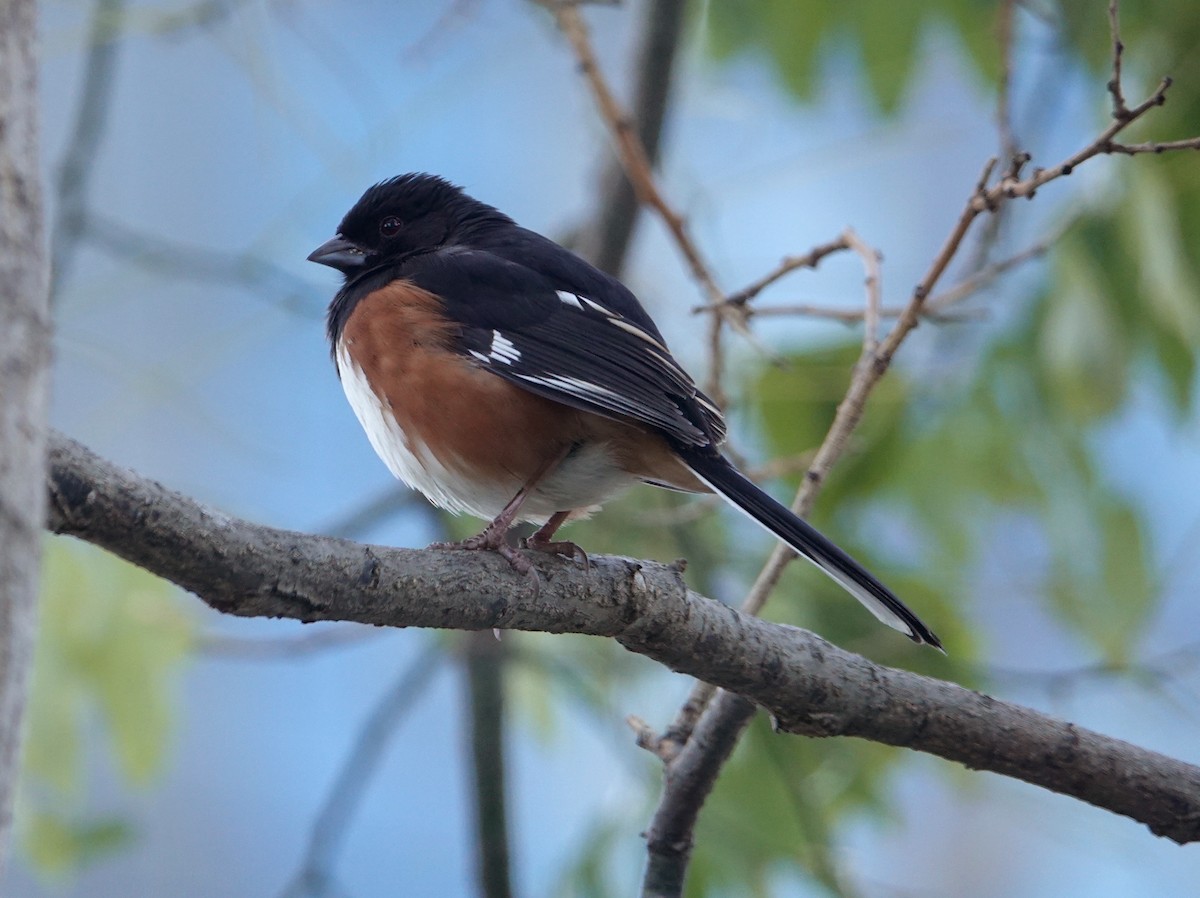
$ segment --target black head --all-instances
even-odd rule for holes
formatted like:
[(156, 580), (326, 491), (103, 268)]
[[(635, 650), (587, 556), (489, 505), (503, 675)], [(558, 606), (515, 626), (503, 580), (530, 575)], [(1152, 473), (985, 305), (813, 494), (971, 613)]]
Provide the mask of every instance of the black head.
[(490, 227), (512, 223), (511, 219), (494, 209), (466, 195), (460, 188), (437, 176), (421, 173), (409, 173), (381, 182), (368, 189), (342, 220), (335, 236), (308, 256), (308, 260), (331, 266), (350, 277), (380, 265), (395, 262), (412, 255), (452, 245), (468, 245), (472, 237)]

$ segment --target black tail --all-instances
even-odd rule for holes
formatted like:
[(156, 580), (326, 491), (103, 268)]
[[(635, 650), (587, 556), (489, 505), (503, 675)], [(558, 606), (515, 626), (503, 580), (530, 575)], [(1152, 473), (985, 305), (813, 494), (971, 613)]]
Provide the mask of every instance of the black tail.
[(880, 621), (904, 633), (916, 642), (942, 649), (939, 638), (884, 585), (855, 560), (814, 528), (760, 489), (717, 453), (700, 449), (678, 450), (682, 459), (699, 479), (761, 526), (768, 530), (818, 567), (854, 596)]

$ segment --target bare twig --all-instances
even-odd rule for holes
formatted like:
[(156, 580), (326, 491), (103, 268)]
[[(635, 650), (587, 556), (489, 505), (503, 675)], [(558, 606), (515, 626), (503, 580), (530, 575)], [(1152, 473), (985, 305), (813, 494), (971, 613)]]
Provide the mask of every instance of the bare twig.
[[(836, 321), (841, 323), (852, 324), (863, 322), (865, 315), (865, 308), (841, 308), (803, 303), (793, 305), (753, 307), (747, 310), (749, 317), (753, 318), (768, 317), (806, 317)], [(979, 309), (951, 312), (941, 312), (927, 307), (921, 316), (930, 322), (943, 324), (978, 320), (987, 316), (986, 310)], [(878, 309), (878, 317), (882, 320), (895, 319), (904, 313), (906, 307), (898, 306), (885, 306)]]
[(549, 6), (556, 18), (559, 27), (573, 48), (581, 70), (591, 89), (599, 111), (611, 134), (619, 157), (640, 201), (654, 210), (666, 225), (696, 279), (714, 302), (723, 297), (707, 264), (689, 234), (683, 217), (670, 206), (657, 186), (649, 156), (630, 119), (616, 99), (598, 63), (586, 24), (575, 3), (549, 0)]
[[(1020, 266), (1043, 256), (1061, 237), (1068, 225), (1063, 225), (1019, 252), (978, 269), (952, 286), (926, 300), (921, 314), (924, 319), (937, 323), (953, 323), (980, 319), (987, 316), (987, 309), (975, 309), (964, 311), (948, 311), (954, 306), (987, 287), (1002, 275)], [(806, 304), (779, 306), (754, 306), (747, 309), (749, 317), (780, 316), (800, 316), (831, 319), (849, 324), (860, 322), (864, 319), (865, 309), (841, 308)], [(884, 306), (877, 311), (881, 319), (898, 318), (908, 307)]]
[(1146, 142), (1135, 144), (1126, 144), (1111, 142), (1106, 145), (1102, 151), (1109, 154), (1136, 155), (1149, 153), (1156, 154), (1181, 150), (1200, 150), (1200, 137), (1162, 142)]
[[(630, 119), (618, 103), (601, 70), (592, 45), (586, 24), (575, 3), (565, 0), (542, 0), (555, 15), (558, 26), (571, 45), (582, 73), (591, 90), (601, 116), (608, 128), (619, 158), (640, 202), (650, 207), (664, 223), (685, 260), (693, 277), (701, 287), (710, 304), (719, 305), (724, 298), (724, 293), (717, 284), (710, 268), (689, 233), (684, 218), (669, 205), (656, 183), (649, 156)], [(722, 326), (726, 321), (743, 335), (750, 335), (744, 317), (722, 305), (721, 310), (714, 318), (709, 335), (709, 353), (710, 369), (706, 387), (712, 399), (722, 407), (725, 403), (722, 382), (724, 367)]]
[[(850, 248), (844, 234), (834, 240), (816, 247), (803, 255), (785, 257), (775, 269), (749, 285), (722, 299), (719, 305), (745, 306), (765, 289), (792, 272), (802, 268), (815, 268), (827, 256)], [(717, 307), (710, 304), (695, 308), (692, 312), (713, 311)]]
[(1112, 76), (1106, 87), (1112, 97), (1113, 108), (1112, 117), (1120, 122), (1129, 120), (1131, 114), (1124, 96), (1122, 82), (1122, 63), (1124, 47), (1120, 37), (1119, 24), (1119, 0), (1109, 0), (1108, 11), (1112, 44)]
[(1010, 160), (1017, 156), (1018, 148), (1013, 126), (1011, 94), (1012, 90), (1013, 61), (1015, 50), (1015, 33), (1014, 22), (1017, 0), (1002, 0), (998, 12), (997, 29), (1001, 55), (1001, 73), (997, 89), (996, 120), (999, 137), (1001, 159)]
[(1006, 176), (989, 188), (979, 191), (970, 204), (976, 212), (993, 211), (1006, 200), (1018, 198), (1032, 198), (1042, 186), (1061, 177), (1068, 176), (1082, 163), (1098, 155), (1126, 152), (1131, 155), (1141, 153), (1160, 153), (1176, 150), (1197, 148), (1200, 137), (1171, 142), (1125, 145), (1114, 143), (1113, 138), (1152, 109), (1164, 104), (1172, 82), (1170, 78), (1163, 78), (1149, 97), (1137, 106), (1127, 110), (1124, 116), (1116, 120), (1090, 144), (1059, 164), (1048, 169), (1035, 169), (1032, 175), (1026, 178)]
[(866, 300), (863, 313), (864, 330), (863, 353), (872, 354), (877, 347), (881, 304), (882, 278), (879, 252), (862, 241), (854, 231), (848, 228), (843, 235), (848, 245), (862, 260), (865, 271)]
[[(684, 27), (686, 0), (651, 0), (645, 6), (635, 55), (632, 112), (633, 124), (650, 165), (657, 165), (673, 77), (674, 66)], [(620, 276), (635, 227), (639, 208), (638, 200), (621, 159), (613, 154), (600, 177), (600, 207), (590, 223), (582, 232), (574, 248), (600, 268), (616, 276)]]
[(945, 321), (945, 309), (959, 303), (988, 286), (1002, 275), (1026, 263), (1041, 257), (1058, 241), (1066, 229), (1065, 224), (1024, 249), (1008, 257), (978, 269), (972, 274), (945, 290), (930, 297), (925, 303), (923, 314), (936, 320), (940, 317)]

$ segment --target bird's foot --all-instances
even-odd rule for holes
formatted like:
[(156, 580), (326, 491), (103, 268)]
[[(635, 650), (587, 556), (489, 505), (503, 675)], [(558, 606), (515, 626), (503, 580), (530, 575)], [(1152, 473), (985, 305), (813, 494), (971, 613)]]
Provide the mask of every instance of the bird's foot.
[(537, 574), (528, 558), (519, 550), (509, 545), (506, 540), (507, 528), (494, 527), (490, 525), (479, 534), (460, 541), (431, 543), (429, 548), (445, 550), (494, 551), (509, 562), (510, 566), (519, 573), (530, 578), (536, 590), (538, 583)]
[(570, 541), (557, 541), (541, 538), (537, 533), (522, 540), (520, 544), (521, 548), (565, 557), (580, 563), (585, 570), (590, 570), (590, 563), (587, 553), (578, 545)]

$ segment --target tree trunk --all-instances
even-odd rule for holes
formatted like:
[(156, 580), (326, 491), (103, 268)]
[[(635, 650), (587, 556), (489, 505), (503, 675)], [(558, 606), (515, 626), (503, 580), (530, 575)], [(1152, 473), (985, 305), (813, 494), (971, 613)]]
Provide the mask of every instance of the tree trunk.
[(4, 863), (12, 827), (13, 803), (19, 768), (19, 748), (35, 631), (41, 533), (45, 518), (46, 417), (50, 335), (38, 144), (35, 3), (31, 0), (0, 0), (0, 871)]

